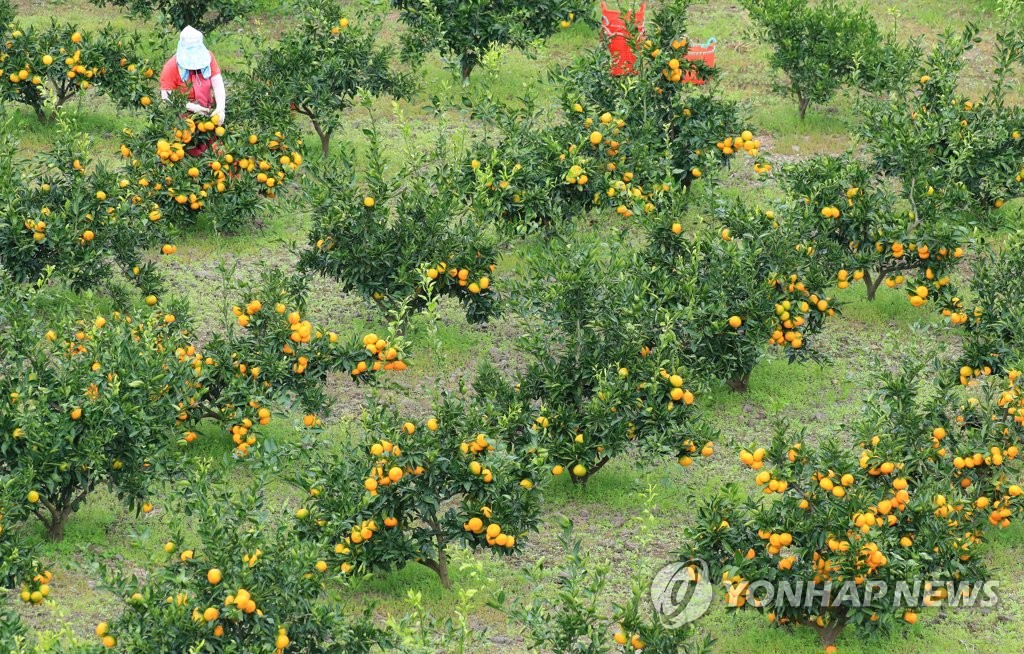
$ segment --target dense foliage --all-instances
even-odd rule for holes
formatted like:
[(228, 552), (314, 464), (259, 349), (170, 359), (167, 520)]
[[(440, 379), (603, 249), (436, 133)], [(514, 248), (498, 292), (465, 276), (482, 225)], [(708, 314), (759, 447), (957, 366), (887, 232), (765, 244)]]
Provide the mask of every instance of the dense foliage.
[(744, 0), (743, 4), (753, 20), (758, 38), (771, 49), (769, 60), (771, 66), (786, 75), (786, 83), (776, 82), (776, 91), (797, 101), (799, 116), (803, 121), (810, 106), (829, 102), (844, 86), (855, 84), (874, 91), (886, 91), (907, 76), (913, 68), (920, 53), (917, 43), (903, 44), (892, 35), (883, 33), (865, 6), (832, 0), (816, 3), (805, 0)]
[(412, 57), (426, 50), (436, 49), (445, 57), (450, 57), (461, 74), (463, 81), (467, 81), (484, 54), (495, 45), (516, 48), (526, 48), (556, 32), (563, 21), (572, 19), (578, 3), (568, 0), (541, 0), (525, 3), (508, 0), (437, 0), (430, 2), (415, 0), (392, 0), (392, 5), (400, 11), (401, 20), (411, 29), (406, 38), (406, 46)]
[(235, 20), (244, 17), (253, 10), (255, 4), (253, 0), (91, 0), (98, 6), (102, 7), (108, 4), (122, 8), (134, 17), (147, 20), (155, 14), (172, 29), (181, 30), (189, 25), (205, 33), (210, 32)]
[(391, 61), (391, 49), (379, 45), (383, 17), (363, 15), (347, 17), (338, 4), (330, 0), (302, 0), (295, 5), (298, 12), (296, 23), (273, 47), (261, 49), (250, 73), (244, 78), (239, 100), (242, 104), (271, 107), (282, 114), (290, 110), (309, 119), (321, 142), (323, 155), (328, 155), (332, 136), (344, 123), (344, 112), (353, 105), (358, 93), (407, 99), (416, 86), (412, 74), (395, 69)]

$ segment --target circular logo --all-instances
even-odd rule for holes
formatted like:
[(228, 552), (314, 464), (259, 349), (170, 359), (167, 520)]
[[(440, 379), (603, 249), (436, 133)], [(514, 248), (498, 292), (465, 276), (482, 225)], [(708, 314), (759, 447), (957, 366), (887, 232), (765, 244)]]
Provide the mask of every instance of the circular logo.
[(710, 581), (707, 562), (699, 559), (692, 559), (687, 561), (672, 563), (661, 569), (654, 577), (651, 588), (651, 597), (654, 608), (662, 617), (665, 624), (670, 628), (678, 628), (696, 620), (706, 613), (712, 601), (713, 591)]

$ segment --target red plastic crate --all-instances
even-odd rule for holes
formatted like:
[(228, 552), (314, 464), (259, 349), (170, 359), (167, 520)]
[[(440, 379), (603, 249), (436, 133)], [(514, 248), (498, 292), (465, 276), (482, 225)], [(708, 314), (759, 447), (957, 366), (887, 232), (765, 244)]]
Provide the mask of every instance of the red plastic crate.
[(646, 7), (646, 3), (641, 4), (634, 19), (631, 12), (627, 12), (624, 18), (619, 11), (609, 9), (606, 4), (602, 1), (602, 26), (604, 33), (609, 39), (609, 48), (612, 58), (612, 75), (619, 76), (633, 73), (633, 67), (636, 57), (630, 46), (631, 36), (627, 23), (628, 20), (631, 26), (639, 31), (639, 39), (644, 37), (644, 19)]
[[(715, 67), (715, 51), (717, 43), (717, 39), (712, 36), (706, 43), (691, 45), (685, 57), (686, 61), (699, 61), (709, 67)], [(692, 68), (683, 77), (683, 83), (699, 85), (705, 84), (706, 80), (700, 78), (697, 73), (696, 69)]]

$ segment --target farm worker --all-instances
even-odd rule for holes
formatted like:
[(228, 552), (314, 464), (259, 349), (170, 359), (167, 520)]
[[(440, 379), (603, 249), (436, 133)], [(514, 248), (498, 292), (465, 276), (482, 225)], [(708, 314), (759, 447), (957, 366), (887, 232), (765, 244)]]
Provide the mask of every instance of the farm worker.
[(169, 100), (174, 91), (188, 91), (188, 100), (184, 108), (191, 113), (217, 117), (217, 124), (224, 124), (226, 101), (226, 91), (221, 71), (214, 56), (205, 46), (203, 33), (188, 25), (181, 32), (176, 52), (165, 64), (160, 77), (161, 95), (164, 100)]

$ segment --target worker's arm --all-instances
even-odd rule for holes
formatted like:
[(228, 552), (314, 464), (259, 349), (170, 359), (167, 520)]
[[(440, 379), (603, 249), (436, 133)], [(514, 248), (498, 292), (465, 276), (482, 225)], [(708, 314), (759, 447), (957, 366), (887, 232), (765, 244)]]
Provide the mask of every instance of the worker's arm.
[(219, 124), (223, 125), (225, 123), (226, 107), (226, 91), (224, 81), (221, 74), (217, 74), (212, 77), (211, 82), (214, 94), (215, 106), (214, 114), (219, 118)]

